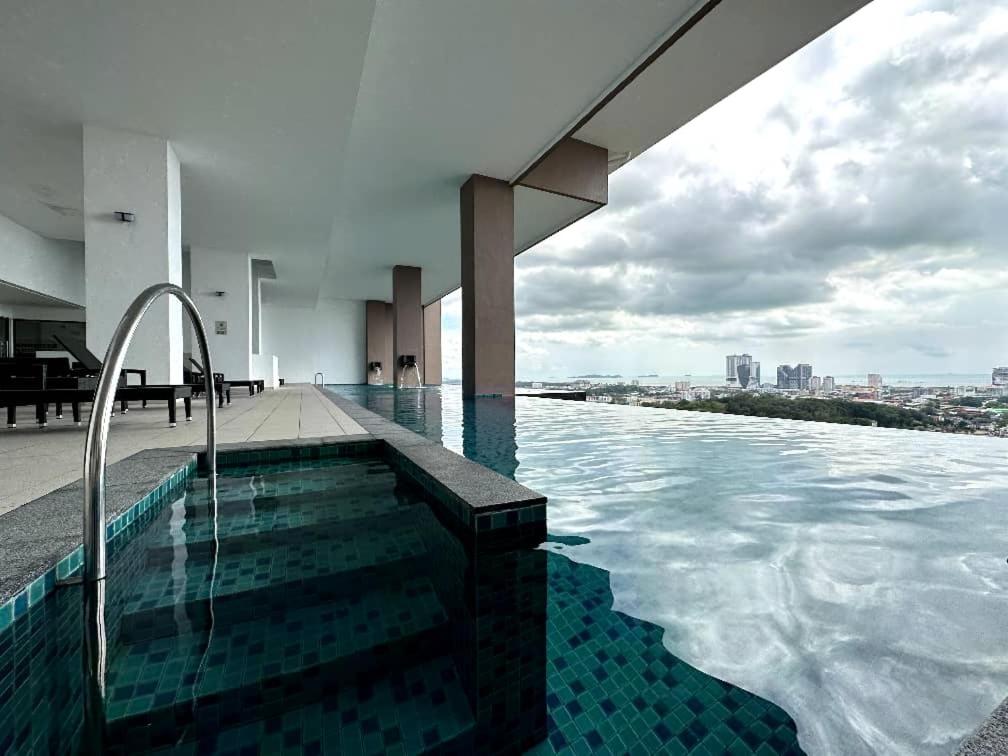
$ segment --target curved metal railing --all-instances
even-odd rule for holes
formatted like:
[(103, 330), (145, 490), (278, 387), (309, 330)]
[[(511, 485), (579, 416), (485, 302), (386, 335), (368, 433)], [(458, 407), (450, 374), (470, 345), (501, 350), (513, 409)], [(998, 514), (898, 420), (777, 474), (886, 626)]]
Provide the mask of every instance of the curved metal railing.
[[(320, 385), (324, 387), (325, 383), (324, 382), (324, 373), (320, 372), (316, 372), (313, 377), (313, 385)], [(314, 379), (319, 378), (321, 376), (322, 380), (320, 384)]]
[(102, 365), (87, 431), (84, 462), (83, 556), (82, 579), (84, 610), (84, 651), (83, 656), (84, 692), (83, 753), (104, 753), (107, 644), (105, 629), (106, 530), (105, 501), (105, 468), (111, 412), (114, 406), (116, 390), (128, 347), (144, 314), (161, 295), (170, 294), (178, 298), (188, 312), (197, 336), (204, 368), (204, 377), (207, 400), (207, 459), (211, 499), (216, 497), (216, 435), (213, 373), (205, 328), (195, 304), (185, 291), (175, 284), (164, 283), (151, 286), (142, 292), (128, 308), (112, 337)]

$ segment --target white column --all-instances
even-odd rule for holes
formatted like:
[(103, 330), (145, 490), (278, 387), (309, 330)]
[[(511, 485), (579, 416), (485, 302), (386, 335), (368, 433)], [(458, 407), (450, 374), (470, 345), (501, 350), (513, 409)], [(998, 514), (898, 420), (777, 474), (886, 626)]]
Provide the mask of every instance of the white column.
[[(165, 282), (182, 284), (180, 184), (179, 163), (171, 144), (162, 138), (86, 125), (83, 132), (85, 275), (88, 349), (103, 359), (114, 330), (131, 301), (148, 285)], [(182, 307), (176, 298), (160, 299), (146, 314), (129, 348), (126, 366), (148, 370), (148, 384), (182, 382)], [(117, 210), (134, 214), (133, 223), (123, 223), (115, 217)]]
[[(264, 377), (252, 374), (251, 365), (251, 334), (252, 284), (250, 255), (195, 246), (190, 248), (191, 283), (194, 300), (207, 328), (209, 345), (215, 371), (235, 380)], [(222, 323), (223, 333), (217, 333), (217, 323)]]

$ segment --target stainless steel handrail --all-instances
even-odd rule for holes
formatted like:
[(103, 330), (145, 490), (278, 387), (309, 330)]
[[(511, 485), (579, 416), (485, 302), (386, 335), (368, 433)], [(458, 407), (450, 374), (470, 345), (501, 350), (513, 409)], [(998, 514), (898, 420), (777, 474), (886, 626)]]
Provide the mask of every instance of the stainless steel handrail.
[(130, 305), (113, 335), (102, 365), (88, 426), (84, 460), (83, 555), (84, 650), (83, 656), (84, 692), (83, 753), (104, 753), (107, 644), (105, 628), (106, 529), (105, 502), (105, 467), (111, 411), (114, 407), (116, 390), (127, 349), (143, 316), (156, 299), (169, 293), (179, 299), (189, 314), (198, 339), (203, 363), (207, 411), (207, 461), (211, 499), (216, 497), (216, 441), (213, 373), (205, 328), (195, 304), (185, 291), (175, 284), (163, 283), (146, 288)]
[[(313, 385), (322, 385), (324, 388), (324, 373), (320, 372), (316, 372), (313, 377)], [(315, 378), (319, 377), (320, 375), (322, 378), (321, 384), (318, 384), (315, 380)]]

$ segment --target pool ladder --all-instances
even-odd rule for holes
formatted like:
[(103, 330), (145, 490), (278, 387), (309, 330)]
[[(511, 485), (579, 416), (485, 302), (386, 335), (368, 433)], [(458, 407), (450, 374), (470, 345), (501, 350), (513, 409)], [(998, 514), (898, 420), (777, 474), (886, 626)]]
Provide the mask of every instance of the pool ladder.
[(105, 751), (106, 711), (107, 642), (105, 626), (106, 549), (105, 468), (110, 420), (120, 373), (127, 350), (143, 315), (160, 296), (169, 294), (179, 298), (190, 317), (199, 343), (204, 369), (207, 415), (207, 447), (206, 456), (211, 502), (216, 498), (216, 442), (213, 373), (205, 328), (194, 302), (182, 288), (169, 282), (148, 287), (130, 305), (113, 335), (103, 362), (89, 420), (84, 457), (83, 545), (82, 588), (83, 602), (83, 703), (84, 715), (81, 752), (99, 754)]
[[(320, 372), (316, 372), (313, 377), (313, 385), (318, 385), (324, 388), (325, 383), (324, 378), (324, 373)], [(314, 379), (321, 377), (321, 383), (320, 383)]]

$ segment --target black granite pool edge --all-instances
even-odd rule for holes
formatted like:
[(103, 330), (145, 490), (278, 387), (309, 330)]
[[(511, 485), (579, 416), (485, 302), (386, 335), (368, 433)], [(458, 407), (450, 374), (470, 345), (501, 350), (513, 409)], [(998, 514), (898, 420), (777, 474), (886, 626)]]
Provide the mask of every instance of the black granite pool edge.
[(324, 390), (322, 394), (372, 436), (386, 443), (388, 460), (397, 471), (407, 476), (442, 502), (452, 506), (454, 515), (466, 526), (478, 533), (532, 523), (541, 523), (545, 535), (547, 497), (491, 470), (370, 411), (354, 401)]
[[(0, 632), (53, 590), (57, 579), (66, 577), (79, 567), (82, 559), (83, 481), (79, 479), (0, 516)], [(108, 537), (112, 537), (158, 501), (185, 483), (196, 472), (196, 455), (187, 449), (148, 449), (106, 466), (106, 520)]]
[(984, 724), (979, 727), (973, 734), (966, 739), (957, 752), (957, 756), (1003, 756), (1008, 753), (1008, 698), (1006, 698), (995, 710)]

